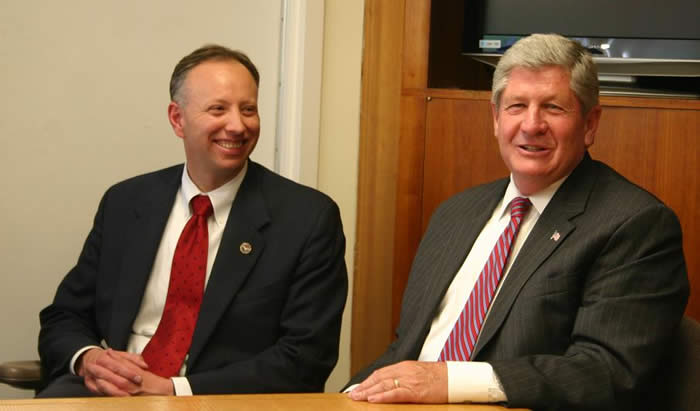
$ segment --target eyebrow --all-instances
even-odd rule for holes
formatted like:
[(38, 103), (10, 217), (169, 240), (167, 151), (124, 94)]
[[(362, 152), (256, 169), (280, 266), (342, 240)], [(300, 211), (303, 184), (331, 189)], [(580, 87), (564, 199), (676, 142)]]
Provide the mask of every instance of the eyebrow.
[[(555, 94), (549, 94), (551, 95), (546, 95), (541, 98), (538, 98), (538, 101), (547, 102), (556, 101), (560, 103), (558, 104), (563, 104), (561, 97)], [(502, 100), (505, 104), (506, 101), (517, 101), (528, 100), (528, 98), (522, 95), (515, 95), (507, 96), (503, 95)]]

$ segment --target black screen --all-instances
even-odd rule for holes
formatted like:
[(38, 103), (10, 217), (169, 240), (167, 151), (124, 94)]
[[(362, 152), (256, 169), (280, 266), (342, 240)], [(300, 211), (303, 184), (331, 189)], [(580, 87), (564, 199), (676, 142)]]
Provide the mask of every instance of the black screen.
[(552, 32), (571, 37), (641, 38), (654, 39), (700, 39), (700, 0), (486, 0), (483, 7), (484, 13), (483, 34), (524, 35), (537, 32)]

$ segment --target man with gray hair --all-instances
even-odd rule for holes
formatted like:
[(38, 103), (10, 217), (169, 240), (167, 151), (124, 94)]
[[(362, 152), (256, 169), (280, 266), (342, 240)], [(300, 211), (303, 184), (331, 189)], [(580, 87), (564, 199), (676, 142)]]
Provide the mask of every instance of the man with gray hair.
[(589, 53), (579, 43), (554, 34), (533, 35), (519, 41), (502, 56), (494, 74), (491, 106), (495, 134), (503, 160), (511, 177), (469, 189), (448, 199), (435, 212), (414, 259), (404, 296), (396, 339), (381, 357), (350, 380), (351, 399), (375, 402), (495, 402), (535, 409), (624, 409), (631, 406), (652, 376), (683, 314), (689, 291), (679, 223), (674, 213), (651, 194), (632, 183), (606, 165), (592, 159), (586, 150), (593, 144), (601, 113), (596, 67)]

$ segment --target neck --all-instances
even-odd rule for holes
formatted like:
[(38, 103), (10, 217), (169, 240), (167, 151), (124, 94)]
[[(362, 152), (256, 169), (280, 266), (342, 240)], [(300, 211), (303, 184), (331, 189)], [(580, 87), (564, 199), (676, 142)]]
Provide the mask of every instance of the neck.
[(223, 175), (218, 175), (198, 176), (191, 172), (188, 165), (187, 172), (190, 179), (195, 185), (202, 193), (207, 193), (213, 191), (227, 183), (237, 177), (242, 170), (237, 170), (229, 174)]

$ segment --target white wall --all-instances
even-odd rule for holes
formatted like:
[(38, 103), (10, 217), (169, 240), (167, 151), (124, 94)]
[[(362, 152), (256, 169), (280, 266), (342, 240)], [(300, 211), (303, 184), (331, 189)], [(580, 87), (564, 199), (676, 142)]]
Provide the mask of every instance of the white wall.
[[(168, 84), (173, 67), (182, 56), (205, 43), (215, 42), (247, 52), (261, 71), (260, 106), (263, 132), (253, 157), (272, 168), (274, 160), (282, 0), (249, 1), (243, 0), (130, 0), (108, 1), (78, 0), (4, 0), (0, 2), (0, 188), (0, 264), (3, 268), (0, 290), (0, 330), (0, 361), (37, 358), (38, 311), (50, 302), (58, 282), (73, 265), (89, 229), (101, 195), (108, 186), (124, 178), (180, 162), (184, 159), (180, 140), (174, 136), (167, 122)], [(0, 386), (0, 398), (27, 396), (31, 393)]]

